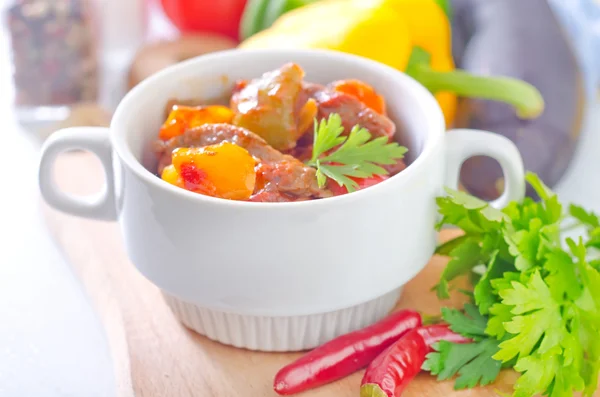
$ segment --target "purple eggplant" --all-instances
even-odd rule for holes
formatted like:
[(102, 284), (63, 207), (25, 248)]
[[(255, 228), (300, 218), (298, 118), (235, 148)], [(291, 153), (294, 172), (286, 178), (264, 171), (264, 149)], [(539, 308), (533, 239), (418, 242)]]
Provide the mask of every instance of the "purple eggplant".
[[(574, 154), (582, 125), (585, 96), (581, 71), (568, 39), (546, 0), (454, 0), (454, 57), (461, 68), (476, 74), (506, 76), (521, 79), (535, 86), (541, 93), (545, 101), (545, 109), (539, 118), (528, 120), (519, 119), (511, 106), (496, 102), (466, 99), (460, 101), (456, 126), (490, 130), (511, 139), (520, 150), (526, 169), (536, 173), (551, 187), (555, 185), (566, 171)], [(503, 187), (502, 170), (496, 161), (487, 157), (475, 157), (465, 162), (461, 174), (461, 181), (467, 190), (480, 197), (488, 200), (498, 197)], [(528, 195), (534, 196), (533, 191), (528, 191)]]
[(452, 10), (452, 53), (456, 64), (460, 66), (464, 52), (469, 41), (475, 33), (475, 24), (473, 8), (476, 0), (452, 0), (451, 4)]

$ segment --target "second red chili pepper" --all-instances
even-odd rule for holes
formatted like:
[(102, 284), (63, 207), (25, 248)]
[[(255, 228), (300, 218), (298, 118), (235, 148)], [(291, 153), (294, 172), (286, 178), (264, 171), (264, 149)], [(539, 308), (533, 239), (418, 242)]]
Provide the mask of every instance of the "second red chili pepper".
[(469, 343), (471, 340), (451, 331), (447, 325), (433, 325), (417, 328), (412, 330), (374, 359), (367, 369), (361, 383), (360, 397), (398, 397), (413, 378), (419, 373), (428, 353), (432, 351), (432, 345), (442, 340), (457, 343)]
[(368, 327), (336, 338), (313, 350), (296, 361), (281, 369), (277, 374), (274, 381), (274, 390), (280, 395), (288, 395), (326, 384), (342, 378), (365, 367), (379, 354), (409, 331), (421, 325), (421, 316), (417, 312), (406, 310), (395, 313), (379, 322)]

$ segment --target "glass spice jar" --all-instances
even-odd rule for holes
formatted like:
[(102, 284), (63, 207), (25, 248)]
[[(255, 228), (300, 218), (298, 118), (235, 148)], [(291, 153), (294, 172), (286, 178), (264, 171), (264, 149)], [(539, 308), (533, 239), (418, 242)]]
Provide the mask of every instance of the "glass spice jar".
[(86, 0), (10, 0), (4, 11), (6, 30), (9, 36), (15, 97), (14, 101), (17, 117), (24, 123), (30, 123), (62, 120), (68, 116), (70, 106), (81, 103), (92, 102), (98, 100), (98, 83), (99, 79), (97, 45), (93, 6)]

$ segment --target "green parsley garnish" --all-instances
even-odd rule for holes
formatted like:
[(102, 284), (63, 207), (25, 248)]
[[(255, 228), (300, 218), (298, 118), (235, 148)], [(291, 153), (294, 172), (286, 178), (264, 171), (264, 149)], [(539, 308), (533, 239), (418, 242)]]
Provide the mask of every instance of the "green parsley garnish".
[(429, 371), (433, 375), (437, 375), (437, 380), (446, 380), (458, 375), (455, 385), (456, 389), (472, 388), (479, 384), (484, 385), (492, 383), (498, 375), (502, 366), (501, 362), (491, 357), (499, 351), (498, 346), (499, 342), (485, 334), (487, 319), (480, 314), (476, 306), (469, 304), (465, 306), (465, 314), (458, 310), (445, 308), (442, 311), (442, 317), (450, 326), (453, 331), (473, 339), (473, 343), (463, 344), (458, 344), (442, 341), (434, 345), (435, 352), (429, 353), (423, 366), (424, 370)]
[(373, 139), (369, 131), (357, 125), (353, 128), (348, 136), (341, 136), (344, 131), (340, 114), (332, 113), (327, 120), (323, 119), (319, 122), (315, 122), (313, 151), (312, 158), (306, 163), (317, 169), (317, 179), (320, 187), (325, 187), (327, 177), (332, 179), (341, 186), (345, 186), (349, 193), (358, 189), (358, 183), (350, 178), (367, 178), (376, 175), (384, 175), (389, 173), (379, 165), (392, 165), (399, 159), (403, 158), (408, 149), (395, 142), (390, 143), (387, 137), (380, 137)]
[[(535, 175), (529, 172), (527, 180), (541, 198), (538, 203), (528, 197), (521, 203), (514, 202), (502, 211), (493, 209), (486, 203), (461, 192), (451, 191), (437, 201), (442, 220), (438, 226), (453, 225), (465, 231), (463, 235), (438, 247), (437, 253), (451, 258), (435, 290), (441, 299), (448, 298), (452, 279), (467, 274), (473, 282), (472, 304), (466, 305), (463, 312), (444, 308), (443, 317), (453, 330), (473, 339), (474, 343), (463, 345), (442, 342), (435, 347), (437, 351), (429, 355), (423, 367), (442, 380), (458, 375), (455, 388), (463, 388), (493, 382), (501, 367), (509, 367), (521, 373), (514, 390), (514, 397), (527, 397), (542, 394), (552, 397), (571, 396), (578, 392), (590, 397), (596, 389), (600, 366), (600, 263), (597, 258), (600, 245), (600, 221), (597, 215), (575, 205), (564, 208), (556, 195)], [(577, 241), (565, 236), (565, 231), (580, 227), (583, 235)]]

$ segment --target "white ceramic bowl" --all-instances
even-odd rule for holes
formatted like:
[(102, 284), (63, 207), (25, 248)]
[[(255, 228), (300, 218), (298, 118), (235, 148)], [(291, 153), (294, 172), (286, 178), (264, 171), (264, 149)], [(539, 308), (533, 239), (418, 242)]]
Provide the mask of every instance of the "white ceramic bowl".
[[(58, 131), (44, 145), (40, 166), (40, 189), (47, 202), (56, 208), (76, 215), (119, 222), (129, 257), (142, 274), (163, 290), (168, 305), (185, 325), (213, 339), (248, 349), (283, 351), (308, 349), (336, 336), (367, 325), (385, 316), (398, 299), (402, 286), (422, 269), (435, 249), (436, 196), (443, 193), (443, 185), (456, 186), (460, 166), (467, 157), (483, 154), (497, 158), (505, 172), (507, 191), (494, 206), (523, 196), (523, 167), (517, 149), (509, 140), (495, 134), (470, 130), (446, 131), (441, 111), (431, 93), (405, 74), (367, 59), (330, 51), (286, 50), (233, 50), (200, 57), (166, 69), (135, 87), (120, 104), (109, 129), (77, 128)], [(374, 86), (386, 98), (390, 115), (397, 123), (402, 142), (409, 147), (410, 166), (403, 172), (375, 186), (347, 195), (315, 201), (291, 203), (256, 203), (229, 201), (195, 194), (170, 185), (153, 174), (155, 162), (148, 154), (148, 145), (156, 136), (164, 117), (164, 107), (169, 98), (215, 98), (229, 91), (237, 78), (252, 78), (288, 62), (297, 62), (306, 72), (306, 80), (321, 83), (347, 78), (359, 78)], [(105, 166), (107, 185), (94, 199), (69, 196), (55, 186), (51, 177), (52, 163), (62, 151), (78, 147), (94, 152)]]

